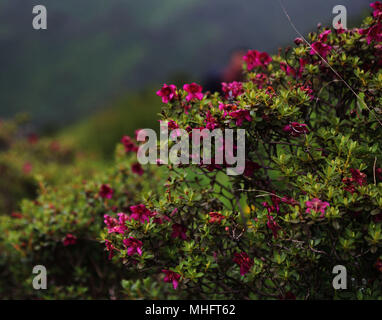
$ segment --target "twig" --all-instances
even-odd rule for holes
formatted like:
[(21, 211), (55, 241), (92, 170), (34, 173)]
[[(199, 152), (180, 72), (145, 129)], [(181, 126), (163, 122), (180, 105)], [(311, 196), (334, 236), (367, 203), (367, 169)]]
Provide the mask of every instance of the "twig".
[(376, 167), (377, 157), (376, 156), (374, 162), (373, 171), (374, 183), (376, 186)]

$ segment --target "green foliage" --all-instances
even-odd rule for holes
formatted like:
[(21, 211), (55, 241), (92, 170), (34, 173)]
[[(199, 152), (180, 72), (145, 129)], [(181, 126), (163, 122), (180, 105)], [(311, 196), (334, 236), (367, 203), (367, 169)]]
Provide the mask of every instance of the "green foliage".
[[(248, 56), (261, 54), (254, 51), (247, 53), (245, 68), (246, 82), (232, 84), (232, 89), (187, 101), (188, 92), (179, 88), (162, 109), (161, 119), (186, 129), (210, 126), (246, 130), (246, 170), (242, 176), (226, 176), (225, 165), (165, 166), (145, 165), (141, 173), (136, 167), (134, 142), (129, 138), (117, 147), (115, 165), (84, 181), (79, 175), (71, 183), (48, 187), (42, 180), (37, 201), (24, 200), (20, 217), (1, 216), (0, 231), (0, 263), (4, 269), (0, 282), (0, 293), (5, 297), (125, 298), (132, 299), (198, 298), (221, 299), (382, 299), (382, 179), (381, 158), (382, 126), (379, 122), (382, 78), (379, 46), (364, 33), (354, 30), (309, 35), (308, 39), (330, 63), (332, 69), (308, 46), (301, 42), (296, 48), (283, 50), (271, 59), (266, 54), (252, 62)], [(31, 288), (31, 270), (35, 264), (45, 265), (49, 273), (47, 292), (35, 291)], [(337, 265), (345, 265), (349, 279), (347, 290), (334, 290), (332, 268)], [(380, 25), (380, 20), (370, 18), (365, 21), (364, 29)], [(68, 235), (75, 236), (74, 243), (68, 243)], [(328, 53), (316, 45), (328, 45)], [(337, 71), (346, 82), (342, 81), (333, 70)]]

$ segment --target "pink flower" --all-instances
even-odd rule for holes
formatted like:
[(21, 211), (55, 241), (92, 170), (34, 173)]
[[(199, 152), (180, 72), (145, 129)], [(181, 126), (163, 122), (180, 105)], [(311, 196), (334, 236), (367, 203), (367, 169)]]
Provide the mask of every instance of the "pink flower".
[(177, 122), (173, 120), (169, 120), (167, 124), (170, 131), (171, 130), (178, 129), (179, 127), (180, 126), (176, 123)]
[(184, 240), (188, 239), (187, 238), (186, 231), (187, 231), (186, 227), (183, 226), (179, 224), (173, 224), (172, 226), (173, 232), (172, 230), (171, 237), (174, 238), (180, 238)]
[(278, 232), (281, 228), (274, 219), (273, 216), (269, 215), (268, 214), (267, 219), (268, 219), (267, 226), (272, 232), (273, 233), (273, 237), (276, 239), (278, 235)]
[(173, 285), (174, 290), (176, 290), (178, 286), (179, 280), (181, 277), (181, 275), (173, 271), (169, 270), (164, 270), (163, 268), (162, 272), (166, 274), (165, 275), (164, 282), (168, 283), (172, 283)]
[(243, 276), (249, 272), (253, 265), (254, 264), (252, 260), (248, 255), (247, 253), (243, 252), (239, 253), (234, 253), (234, 257), (233, 261), (240, 266), (240, 274)]
[(222, 85), (222, 90), (226, 99), (227, 99), (230, 97), (236, 98), (244, 93), (243, 87), (241, 82), (237, 82), (236, 81), (229, 83), (223, 82)]
[(210, 212), (209, 215), (210, 216), (209, 223), (219, 223), (219, 225), (224, 218), (225, 220), (225, 216), (217, 212)]
[(186, 99), (188, 102), (194, 99), (201, 100), (203, 99), (204, 95), (202, 92), (202, 86), (199, 85), (195, 83), (190, 83), (192, 84), (185, 84), (183, 88), (188, 94), (186, 98)]
[(247, 160), (245, 162), (245, 169), (243, 174), (248, 177), (252, 177), (254, 173), (254, 171), (260, 169), (261, 167), (258, 163)]
[(236, 125), (240, 127), (242, 125), (244, 120), (246, 120), (250, 122), (252, 119), (249, 110), (240, 109), (229, 113), (229, 115), (232, 119), (236, 119)]
[(254, 78), (251, 79), (253, 83), (257, 85), (258, 87), (258, 88), (262, 89), (267, 83), (267, 75), (263, 73), (257, 73)]
[(265, 68), (272, 60), (272, 58), (265, 52), (260, 52), (256, 50), (249, 50), (245, 56), (244, 55), (243, 60), (246, 62), (248, 71), (252, 70), (256, 67), (261, 67)]
[(139, 175), (140, 176), (142, 176), (144, 172), (144, 171), (140, 163), (137, 162), (137, 163), (132, 164), (131, 167), (132, 172)]
[(319, 35), (319, 40), (323, 42), (326, 42), (328, 36), (331, 32), (331, 30), (327, 30), (323, 32)]
[(106, 250), (109, 251), (109, 255), (108, 259), (111, 260), (113, 256), (114, 253), (112, 252), (116, 249), (115, 248), (110, 241), (106, 239), (105, 242)]
[(370, 8), (371, 7), (374, 9), (373, 14), (374, 17), (378, 17), (382, 15), (382, 3), (380, 1), (376, 1), (376, 2), (370, 4)]
[(156, 218), (154, 218), (154, 223), (161, 224), (165, 223), (163, 222), (165, 221), (170, 222), (171, 220), (170, 218), (165, 215), (161, 215), (157, 212), (152, 212), (152, 216)]
[(115, 228), (118, 226), (118, 222), (117, 219), (114, 218), (109, 216), (110, 215), (105, 214), (104, 217), (104, 222), (106, 225), (108, 229), (108, 232), (111, 233), (116, 232)]
[(342, 179), (342, 181), (345, 185), (344, 190), (353, 193), (356, 191), (356, 185), (361, 186), (365, 185), (367, 181), (366, 178), (367, 178), (366, 174), (360, 172), (360, 170), (351, 168), (350, 172), (352, 175), (352, 177), (346, 177)]
[(300, 136), (300, 135), (309, 133), (309, 131), (306, 124), (301, 124), (297, 122), (291, 122), (290, 124), (285, 126), (283, 129), (283, 131), (288, 132), (291, 136), (295, 137)]
[(158, 91), (155, 93), (162, 98), (162, 102), (167, 104), (168, 103), (174, 100), (177, 96), (176, 90), (177, 90), (176, 86), (174, 85), (170, 85), (164, 84), (162, 88)]
[(184, 112), (187, 116), (189, 113), (188, 111), (191, 109), (191, 105), (184, 105)]
[(294, 199), (291, 197), (285, 196), (280, 200), (284, 203), (291, 205), (298, 205), (298, 202)]
[(38, 135), (34, 133), (32, 133), (28, 135), (27, 139), (30, 144), (32, 144), (32, 145), (37, 143), (39, 139)]
[(147, 209), (145, 205), (141, 204), (133, 206), (131, 206), (130, 209), (132, 213), (129, 218), (142, 222), (140, 223), (149, 222), (149, 218), (153, 216), (153, 213)]
[(141, 241), (132, 237), (127, 238), (129, 239), (125, 239), (124, 238), (123, 243), (127, 249), (127, 254), (130, 256), (135, 255), (133, 254), (138, 253), (141, 257), (142, 253), (142, 245), (143, 245)]
[(108, 184), (102, 184), (100, 188), (99, 195), (102, 198), (107, 199), (111, 199), (113, 195), (114, 191)]
[(108, 229), (108, 233), (118, 233), (122, 234), (126, 231), (128, 230), (125, 224), (127, 220), (129, 220), (128, 216), (124, 213), (118, 213), (119, 219), (119, 220), (110, 216), (106, 214), (104, 216), (104, 222), (106, 225)]
[(327, 55), (332, 49), (332, 47), (320, 41), (316, 41), (311, 45), (311, 49), (310, 54), (313, 55), (318, 54), (325, 59)]
[(303, 72), (305, 68), (305, 64), (308, 63), (302, 58), (300, 58), (299, 61), (299, 69), (297, 70), (292, 67), (285, 62), (281, 62), (280, 64), (280, 68), (288, 75), (292, 75), (294, 77), (301, 78)]
[(33, 167), (31, 163), (29, 162), (25, 162), (23, 166), (23, 170), (24, 174), (29, 174), (31, 171)]
[(122, 144), (124, 145), (126, 153), (127, 152), (137, 152), (138, 148), (129, 136), (123, 136), (123, 138), (121, 140)]
[(280, 62), (280, 66), (281, 70), (283, 70), (287, 75), (291, 75), (296, 76), (296, 72), (295, 69), (285, 62)]
[(362, 186), (366, 184), (366, 174), (362, 173), (359, 169), (354, 169), (352, 168), (349, 170), (352, 175), (352, 179), (360, 186)]
[(377, 42), (381, 42), (382, 40), (382, 23), (379, 23), (366, 29), (360, 29), (358, 30), (359, 34), (363, 35), (367, 35), (367, 43), (369, 44), (373, 41)]
[(311, 210), (313, 210), (318, 213), (319, 212), (321, 212), (321, 216), (319, 217), (324, 217), (326, 208), (330, 206), (331, 205), (327, 202), (324, 202), (317, 198), (315, 198), (310, 201), (306, 201), (305, 205), (307, 206), (306, 213), (311, 213)]
[(213, 130), (218, 126), (217, 121), (211, 114), (212, 113), (208, 110), (207, 114), (206, 115), (206, 119), (204, 121), (206, 124), (206, 128), (210, 130)]
[(382, 168), (377, 168), (376, 171), (377, 178), (380, 180), (382, 180)]
[(382, 273), (382, 259), (380, 258), (378, 258), (376, 263), (375, 266), (376, 267), (378, 271)]
[(296, 87), (307, 94), (311, 99), (312, 101), (314, 98), (313, 91), (309, 85), (297, 84)]
[(76, 244), (77, 240), (77, 237), (69, 233), (65, 236), (65, 237), (63, 241), (64, 246), (67, 246)]

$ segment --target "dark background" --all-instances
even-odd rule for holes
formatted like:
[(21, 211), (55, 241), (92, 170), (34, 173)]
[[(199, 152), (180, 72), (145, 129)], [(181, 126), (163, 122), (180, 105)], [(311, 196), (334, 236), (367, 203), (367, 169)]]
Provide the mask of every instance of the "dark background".
[[(110, 105), (123, 94), (130, 93), (148, 86), (160, 87), (162, 83), (178, 78), (201, 80), (206, 72), (222, 68), (228, 61), (233, 48), (246, 47), (274, 53), (280, 45), (291, 44), (296, 36), (280, 7), (278, 0), (81, 0), (0, 0), (0, 117), (9, 117), (20, 112), (28, 112), (35, 124), (54, 127), (74, 122)], [(348, 26), (359, 23), (362, 16), (368, 12), (369, 0), (284, 0), (284, 4), (297, 27), (304, 33), (315, 29), (318, 21), (330, 26), (333, 17), (332, 8), (338, 4), (346, 5), (348, 12)], [(39, 4), (45, 5), (48, 11), (48, 30), (35, 31), (32, 27), (32, 7)], [(144, 112), (140, 108), (131, 111)]]

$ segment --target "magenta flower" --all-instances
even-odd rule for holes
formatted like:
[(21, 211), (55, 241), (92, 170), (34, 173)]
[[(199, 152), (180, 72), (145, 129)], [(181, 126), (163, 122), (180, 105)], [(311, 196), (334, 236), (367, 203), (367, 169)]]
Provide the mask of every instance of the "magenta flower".
[(382, 273), (382, 259), (380, 258), (378, 258), (376, 263), (375, 266), (376, 267), (378, 271)]
[(313, 55), (318, 54), (325, 59), (327, 55), (332, 49), (332, 47), (320, 41), (316, 41), (311, 45), (311, 49), (310, 54)]
[(272, 231), (273, 235), (274, 238), (276, 239), (278, 235), (278, 232), (281, 228), (274, 219), (273, 216), (269, 215), (266, 217), (268, 218), (267, 227)]
[(202, 86), (199, 85), (195, 83), (190, 83), (192, 84), (185, 84), (183, 88), (188, 94), (186, 98), (187, 101), (190, 101), (194, 99), (201, 100), (203, 99), (204, 95), (202, 92)]
[(106, 225), (108, 229), (108, 233), (118, 233), (122, 234), (126, 231), (128, 230), (125, 224), (126, 222), (129, 218), (125, 213), (118, 213), (119, 219), (119, 220), (110, 216), (106, 214), (104, 216), (104, 222)]
[(31, 163), (29, 162), (25, 162), (23, 166), (23, 170), (24, 174), (29, 174), (32, 170), (33, 167)]
[(106, 225), (108, 229), (108, 232), (111, 233), (116, 232), (115, 229), (118, 225), (118, 223), (117, 219), (114, 218), (109, 216), (110, 215), (105, 214), (104, 217), (104, 222)]
[(309, 131), (306, 124), (301, 124), (297, 122), (291, 122), (290, 124), (285, 126), (283, 129), (283, 131), (288, 132), (291, 136), (295, 137), (300, 136), (300, 135), (309, 133)]
[(206, 117), (204, 121), (206, 124), (206, 128), (210, 130), (213, 130), (218, 126), (217, 121), (213, 116), (212, 116), (210, 111), (208, 111), (206, 115)]
[(351, 175), (352, 173), (352, 178), (354, 182), (355, 182), (360, 186), (362, 186), (366, 184), (366, 174), (362, 173), (359, 169), (355, 169), (351, 168), (350, 171)]
[(380, 180), (382, 180), (382, 168), (377, 168), (376, 171), (377, 178)]
[(379, 23), (366, 29), (360, 29), (358, 30), (359, 34), (363, 35), (367, 35), (367, 43), (369, 44), (373, 41), (377, 42), (381, 42), (382, 40), (382, 23)]
[(170, 222), (171, 220), (170, 218), (165, 215), (162, 215), (157, 212), (152, 212), (152, 216), (156, 218), (154, 218), (154, 223), (159, 224), (163, 224), (164, 222), (165, 221)]
[(122, 144), (124, 145), (126, 153), (127, 152), (137, 152), (138, 148), (129, 136), (123, 136), (123, 138), (121, 140)]
[(102, 184), (99, 191), (99, 196), (104, 199), (111, 199), (114, 193), (114, 190), (107, 184)]
[(149, 222), (149, 218), (153, 216), (153, 213), (149, 210), (147, 209), (145, 205), (141, 204), (138, 205), (132, 206), (131, 205), (130, 209), (132, 213), (129, 218), (142, 222), (140, 223)]
[(255, 170), (259, 170), (261, 167), (258, 163), (247, 160), (245, 162), (245, 169), (243, 174), (248, 177), (252, 177), (254, 173)]
[(380, 1), (376, 1), (376, 2), (370, 4), (370, 8), (371, 7), (374, 9), (373, 14), (374, 17), (378, 17), (382, 16), (382, 3)]
[(66, 246), (72, 245), (76, 244), (77, 240), (77, 237), (69, 233), (65, 236), (65, 237), (63, 241), (63, 245)]
[(252, 70), (256, 67), (261, 67), (265, 68), (272, 60), (272, 58), (265, 52), (260, 52), (256, 50), (249, 50), (245, 56), (244, 55), (243, 60), (246, 62), (248, 71)]
[(351, 168), (350, 173), (352, 174), (352, 178), (348, 177), (343, 178), (342, 182), (345, 184), (344, 190), (353, 193), (356, 191), (356, 186), (362, 186), (366, 184), (367, 182), (367, 178), (366, 174), (362, 173), (359, 169), (355, 169)]
[(257, 85), (258, 87), (258, 88), (262, 89), (267, 83), (268, 79), (266, 74), (262, 73), (257, 73), (254, 78), (251, 79), (253, 83)]
[(292, 75), (294, 77), (300, 78), (305, 68), (305, 64), (308, 63), (302, 58), (300, 58), (299, 61), (299, 66), (298, 70), (297, 70), (289, 65), (285, 62), (281, 62), (280, 64), (280, 68), (288, 75)]
[(249, 272), (253, 265), (254, 264), (252, 260), (248, 255), (247, 253), (243, 252), (239, 253), (234, 253), (234, 257), (233, 261), (240, 266), (240, 274), (243, 276)]
[(317, 198), (315, 198), (310, 201), (306, 201), (305, 203), (307, 207), (306, 212), (307, 213), (311, 213), (311, 210), (313, 210), (316, 212), (321, 212), (321, 216), (319, 217), (324, 217), (326, 208), (330, 206), (331, 205), (327, 202), (324, 202)]
[(174, 100), (177, 96), (176, 90), (177, 90), (176, 86), (174, 85), (170, 85), (164, 84), (162, 88), (158, 91), (155, 93), (162, 98), (162, 102), (167, 104), (168, 103)]
[(110, 241), (106, 239), (105, 242), (106, 250), (110, 252), (109, 253), (108, 259), (111, 260), (114, 254), (114, 252), (112, 252), (116, 249), (115, 248)]
[(140, 176), (142, 176), (144, 172), (144, 171), (140, 163), (137, 162), (137, 163), (132, 164), (131, 167), (132, 172), (139, 175)]
[(236, 81), (229, 83), (223, 82), (222, 85), (222, 90), (224, 94), (225, 98), (227, 98), (231, 97), (235, 98), (243, 94), (244, 92), (243, 87), (241, 82), (237, 82)]
[(252, 119), (249, 110), (239, 109), (240, 110), (233, 111), (229, 113), (229, 115), (231, 118), (236, 120), (236, 125), (240, 127), (243, 123), (244, 120), (246, 120), (250, 122)]
[(172, 226), (173, 232), (172, 230), (171, 237), (174, 238), (179, 238), (185, 240), (187, 239), (186, 231), (187, 231), (186, 227), (183, 226), (179, 224), (173, 224)]
[(179, 127), (180, 126), (176, 123), (177, 122), (173, 120), (169, 120), (167, 124), (170, 131), (171, 130), (178, 129)]
[(294, 199), (291, 197), (285, 196), (280, 200), (284, 203), (295, 206), (296, 205), (298, 205), (298, 202)]
[(319, 35), (319, 40), (323, 42), (326, 42), (328, 36), (331, 32), (331, 30), (327, 30), (323, 32)]
[(226, 218), (225, 216), (217, 212), (209, 212), (210, 220), (209, 218), (209, 223), (216, 223), (220, 224), (222, 220)]
[(132, 237), (127, 238), (129, 239), (125, 239), (124, 238), (123, 243), (127, 249), (127, 254), (130, 256), (134, 255), (136, 253), (140, 255), (141, 257), (142, 253), (142, 245), (143, 245), (141, 241)]
[(181, 275), (173, 271), (169, 270), (164, 270), (163, 268), (162, 272), (166, 274), (165, 275), (164, 282), (168, 283), (172, 283), (173, 285), (174, 290), (176, 290), (178, 286), (179, 282), (179, 280), (181, 277)]

